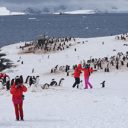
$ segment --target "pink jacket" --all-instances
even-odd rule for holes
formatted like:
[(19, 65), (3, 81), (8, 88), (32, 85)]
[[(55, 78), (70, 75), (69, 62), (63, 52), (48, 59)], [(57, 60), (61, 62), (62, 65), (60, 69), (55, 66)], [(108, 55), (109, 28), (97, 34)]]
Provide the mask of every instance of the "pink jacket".
[(89, 78), (90, 74), (94, 71), (92, 68), (83, 68), (80, 70), (84, 71), (84, 78)]

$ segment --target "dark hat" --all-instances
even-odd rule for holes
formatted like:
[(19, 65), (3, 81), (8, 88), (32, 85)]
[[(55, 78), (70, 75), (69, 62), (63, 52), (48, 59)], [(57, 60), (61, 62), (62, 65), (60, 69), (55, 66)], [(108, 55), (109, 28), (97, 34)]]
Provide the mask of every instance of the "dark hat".
[(15, 81), (16, 85), (21, 83), (21, 80), (19, 76), (16, 76)]
[(90, 66), (91, 65), (87, 64), (86, 63), (85, 68), (89, 68)]

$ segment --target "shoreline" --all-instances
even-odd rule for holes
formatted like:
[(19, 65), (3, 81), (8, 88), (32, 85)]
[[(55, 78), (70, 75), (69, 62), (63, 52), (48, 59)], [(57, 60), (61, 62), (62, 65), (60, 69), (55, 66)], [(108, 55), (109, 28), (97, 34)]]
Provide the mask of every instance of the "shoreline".
[[(64, 38), (69, 37), (77, 39), (85, 39), (85, 40), (89, 39), (93, 39), (96, 38), (94, 39), (100, 38), (104, 38), (109, 37), (118, 36), (122, 34), (123, 33), (118, 34), (112, 35), (114, 34), (112, 34), (104, 36), (100, 36), (86, 37), (81, 37), (67, 36), (63, 36), (59, 37), (58, 35), (58, 37), (50, 36), (47, 37), (54, 38), (52, 37), (57, 38)], [(24, 41), (14, 42), (10, 44), (11, 43), (7, 42), (9, 43), (5, 42), (8, 43), (2, 46), (0, 46), (0, 49), (2, 49), (2, 48), (10, 45), (21, 44), (26, 42), (27, 43), (32, 42), (38, 39), (36, 38), (32, 40), (25, 40), (27, 41), (22, 40)]]
[[(119, 40), (118, 40), (115, 38), (122, 35), (116, 35), (112, 36), (99, 37), (89, 38), (72, 38), (72, 41), (70, 42), (73, 42), (73, 40), (76, 40), (75, 44), (72, 44), (71, 47), (72, 50), (72, 47), (76, 47), (78, 46), (79, 48), (79, 42), (81, 46), (82, 45), (86, 45), (86, 44), (90, 45), (88, 44), (92, 45), (92, 43), (93, 42), (94, 43), (93, 45), (96, 45), (95, 43), (97, 43), (97, 42), (101, 43), (102, 47), (104, 47), (104, 41), (105, 41), (105, 45), (107, 45), (107, 41), (106, 43), (107, 40), (111, 40), (113, 42), (114, 40), (118, 42), (122, 41), (121, 42), (123, 41)], [(41, 53), (37, 51), (38, 52), (36, 52), (32, 50), (32, 53), (31, 51), (29, 52), (22, 52), (21, 53), (22, 49), (26, 48), (27, 44), (29, 47), (29, 43), (31, 44), (32, 41), (28, 41), (30, 42), (21, 42), (8, 45), (2, 47), (2, 49), (7, 49), (5, 48), (11, 47), (17, 49), (14, 53), (16, 54), (20, 54), (16, 56), (22, 56), (23, 53), (23, 57), (26, 53), (26, 55), (29, 54), (33, 54), (34, 56), (36, 55), (40, 56), (40, 55), (44, 56), (48, 56), (48, 57), (52, 55), (52, 54), (56, 54), (60, 52), (55, 51), (57, 52), (53, 51), (49, 52), (44, 53), (46, 52), (41, 52)], [(112, 55), (114, 55), (116, 53), (121, 51), (116, 51), (113, 47), (112, 52), (111, 56)], [(11, 64), (12, 59), (10, 59), (10, 63), (7, 67), (12, 67), (13, 65), (13, 64), (12, 62)], [(97, 56), (93, 56), (96, 58), (99, 56), (99, 57), (102, 56), (100, 57), (104, 56), (100, 54), (96, 57)], [(5, 53), (5, 54), (9, 52), (7, 51), (3, 53)], [(48, 37), (49, 40), (52, 40), (50, 39), (52, 38)], [(126, 43), (128, 42), (123, 42), (123, 44), (122, 45)], [(90, 55), (88, 55), (88, 57), (89, 59), (89, 56), (94, 57)], [(59, 50), (63, 52), (63, 50), (61, 49)], [(62, 39), (64, 38), (60, 38), (60, 40)], [(78, 56), (77, 59), (79, 59)], [(59, 43), (61, 42), (56, 42)], [(104, 57), (106, 56), (105, 54)], [(26, 43), (26, 47), (25, 45)], [(95, 41), (96, 39), (96, 42)], [(18, 59), (17, 60), (18, 62)]]

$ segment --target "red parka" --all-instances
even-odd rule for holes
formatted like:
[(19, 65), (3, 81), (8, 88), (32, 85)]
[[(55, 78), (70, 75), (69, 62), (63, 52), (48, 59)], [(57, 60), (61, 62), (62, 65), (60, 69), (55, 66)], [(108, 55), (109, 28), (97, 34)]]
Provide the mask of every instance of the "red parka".
[(27, 88), (23, 85), (22, 84), (18, 87), (16, 87), (15, 82), (11, 87), (10, 92), (12, 95), (12, 101), (16, 104), (18, 104), (22, 102), (23, 100), (23, 96), (22, 98), (23, 92), (26, 92), (27, 90)]
[(84, 78), (88, 78), (93, 71), (94, 71), (93, 68), (83, 68), (80, 70), (84, 71)]
[(6, 74), (2, 73), (0, 73), (0, 79), (4, 78), (5, 77), (10, 77)]
[(81, 73), (81, 64), (77, 64), (79, 65), (75, 68), (74, 73), (74, 78), (79, 78)]

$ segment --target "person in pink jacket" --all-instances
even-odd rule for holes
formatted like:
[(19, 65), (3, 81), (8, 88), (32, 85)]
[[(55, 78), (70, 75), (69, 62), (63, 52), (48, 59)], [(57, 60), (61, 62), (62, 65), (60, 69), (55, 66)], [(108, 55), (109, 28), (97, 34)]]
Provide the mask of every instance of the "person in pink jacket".
[(86, 67), (81, 69), (84, 73), (84, 74), (85, 88), (83, 89), (88, 89), (88, 87), (93, 88), (92, 84), (89, 82), (89, 79), (90, 75), (94, 70), (91, 68), (90, 67), (87, 63), (85, 66)]

